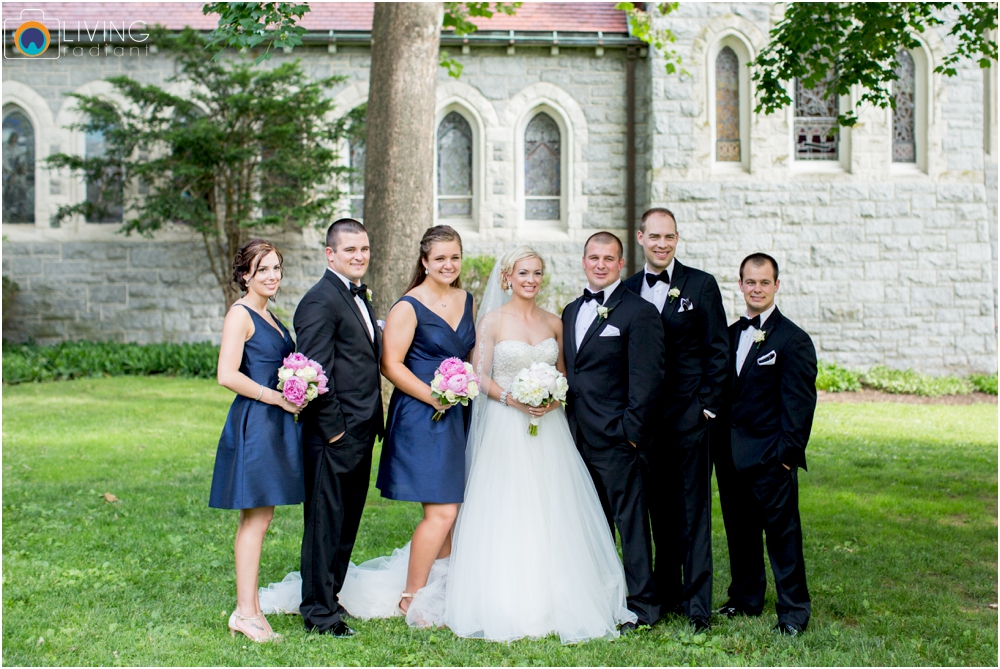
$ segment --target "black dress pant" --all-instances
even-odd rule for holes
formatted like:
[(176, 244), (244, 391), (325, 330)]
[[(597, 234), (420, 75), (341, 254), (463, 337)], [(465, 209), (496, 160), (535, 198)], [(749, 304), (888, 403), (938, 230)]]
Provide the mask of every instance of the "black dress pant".
[(709, 423), (704, 419), (693, 429), (683, 433), (664, 430), (649, 446), (646, 486), (652, 532), (656, 550), (654, 578), (662, 610), (682, 612), (689, 617), (709, 618), (711, 614), (713, 564), (711, 542), (711, 469), (709, 453)]
[(642, 476), (643, 462), (639, 450), (625, 441), (612, 447), (594, 447), (589, 444), (578, 430), (576, 443), (593, 480), (614, 538), (616, 525), (621, 539), (625, 577), (628, 590), (627, 607), (637, 615), (638, 623), (651, 625), (660, 618), (652, 572), (652, 545)]
[(369, 485), (374, 441), (374, 433), (366, 439), (359, 439), (347, 433), (335, 443), (329, 444), (317, 433), (304, 428), (303, 437), (306, 498), (304, 506), (304, 530), (301, 555), (302, 597), (300, 611), (307, 630), (324, 631), (339, 621), (345, 612), (338, 600), (338, 594), (342, 588), (360, 523)]
[(723, 454), (715, 459), (721, 505), (729, 549), (732, 580), (728, 592), (730, 604), (752, 615), (762, 613), (766, 586), (762, 534), (766, 536), (766, 546), (776, 587), (778, 620), (803, 630), (807, 627), (811, 612), (810, 598), (807, 587), (802, 544), (802, 530), (798, 507), (797, 467), (787, 471), (775, 457), (766, 463), (739, 472), (733, 465), (731, 454)]

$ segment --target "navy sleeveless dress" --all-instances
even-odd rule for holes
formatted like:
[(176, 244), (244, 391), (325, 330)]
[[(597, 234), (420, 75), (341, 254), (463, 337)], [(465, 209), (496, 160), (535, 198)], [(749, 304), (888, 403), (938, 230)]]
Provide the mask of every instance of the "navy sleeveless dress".
[[(376, 484), (384, 498), (427, 503), (462, 503), (465, 483), (465, 452), (470, 408), (458, 405), (447, 410), (439, 421), (431, 420), (435, 410), (429, 405), (395, 388), (391, 398)], [(413, 340), (403, 363), (422, 381), (429, 383), (441, 362), (450, 356), (465, 360), (475, 344), (475, 326), (472, 316), (472, 295), (467, 293), (464, 313), (457, 329), (453, 330), (445, 320), (412, 297), (405, 296), (400, 299), (409, 302), (414, 308), (418, 320)]]
[[(301, 425), (295, 422), (294, 416), (279, 407), (238, 395), (231, 406), (218, 446), (209, 503), (212, 508), (236, 509), (299, 504), (305, 499)], [(244, 305), (239, 305), (246, 307), (254, 322), (254, 334), (245, 342), (240, 371), (266, 388), (276, 389), (278, 380), (277, 373), (285, 357), (295, 351), (295, 346), (288, 331), (276, 317), (271, 316), (281, 329), (280, 333), (262, 317)]]

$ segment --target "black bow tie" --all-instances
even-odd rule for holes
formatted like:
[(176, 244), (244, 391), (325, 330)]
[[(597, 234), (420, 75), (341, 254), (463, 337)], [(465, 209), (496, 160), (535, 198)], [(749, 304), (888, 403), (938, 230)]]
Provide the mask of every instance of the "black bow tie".
[(364, 284), (355, 285), (350, 283), (349, 289), (353, 297), (357, 297), (359, 295), (363, 295), (367, 298), (367, 286)]
[(591, 292), (590, 290), (585, 288), (583, 295), (583, 299), (584, 303), (588, 302), (591, 300), (596, 300), (599, 304), (603, 305), (604, 299), (604, 292), (603, 290), (596, 293)]
[(645, 274), (645, 278), (647, 283), (650, 288), (654, 287), (657, 281), (661, 281), (669, 286), (670, 282), (670, 277), (667, 270), (664, 270), (658, 274), (648, 273)]
[(756, 315), (753, 319), (746, 318), (745, 316), (741, 317), (739, 323), (739, 327), (741, 332), (747, 329), (752, 326), (757, 329), (760, 329), (761, 324), (760, 315)]

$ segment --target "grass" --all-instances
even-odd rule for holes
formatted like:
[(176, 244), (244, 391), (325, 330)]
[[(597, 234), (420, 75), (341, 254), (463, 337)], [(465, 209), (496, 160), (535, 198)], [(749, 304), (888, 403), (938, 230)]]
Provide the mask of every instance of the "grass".
[[(299, 617), (272, 616), (272, 625), (287, 638), (281, 644), (260, 646), (227, 636), (225, 622), (235, 600), (231, 547), (237, 514), (206, 508), (216, 444), (232, 396), (209, 380), (125, 377), (3, 387), (3, 664), (8, 665), (824, 665), (994, 665), (997, 656), (997, 572), (997, 413), (995, 405), (820, 404), (809, 453), (810, 471), (800, 477), (806, 561), (814, 614), (808, 632), (793, 640), (773, 637), (773, 587), (761, 619), (719, 620), (708, 635), (691, 636), (682, 620), (672, 617), (639, 636), (564, 647), (554, 637), (503, 644), (458, 639), (446, 630), (411, 630), (399, 619), (352, 623), (361, 636), (348, 641), (305, 635)], [(418, 517), (417, 505), (384, 501), (372, 487), (355, 555), (358, 561), (385, 554), (406, 541)], [(267, 583), (298, 567), (301, 507), (281, 507), (264, 546), (261, 581)], [(728, 560), (717, 496), (714, 509), (715, 605), (722, 605), (728, 580)], [(121, 501), (105, 501), (107, 491)]]

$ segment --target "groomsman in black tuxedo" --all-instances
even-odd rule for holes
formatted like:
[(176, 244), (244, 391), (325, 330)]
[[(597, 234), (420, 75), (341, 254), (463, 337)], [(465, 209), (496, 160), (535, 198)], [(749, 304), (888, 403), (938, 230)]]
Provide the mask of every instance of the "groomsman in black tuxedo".
[[(629, 609), (637, 615), (639, 625), (651, 625), (660, 617), (652, 573), (652, 550), (640, 453), (636, 445), (645, 438), (647, 415), (663, 379), (663, 326), (654, 307), (624, 287), (620, 277), (624, 263), (622, 241), (608, 231), (592, 234), (585, 245), (583, 263), (589, 286), (582, 296), (566, 306), (563, 314), (566, 367), (569, 390), (567, 398), (568, 420), (577, 445), (590, 472), (609, 523), (613, 537), (616, 525), (621, 539)], [(621, 627), (624, 633), (636, 628), (629, 622)]]
[(674, 214), (665, 208), (653, 208), (643, 214), (637, 236), (646, 256), (645, 268), (625, 281), (627, 288), (655, 306), (661, 316), (664, 329), (665, 376), (641, 447), (647, 455), (646, 484), (652, 531), (656, 549), (654, 578), (663, 611), (686, 615), (697, 632), (708, 628), (712, 610), (711, 489), (711, 467), (709, 449), (709, 424), (720, 412), (730, 358), (726, 316), (718, 284), (712, 275), (683, 264), (674, 257), (679, 237)]
[(328, 228), (325, 251), (328, 264), (323, 276), (301, 299), (294, 316), (298, 351), (321, 365), (329, 379), (329, 391), (309, 403), (302, 413), (306, 495), (301, 559), (302, 599), (300, 610), (306, 629), (338, 637), (354, 636), (354, 631), (341, 619), (345, 613), (338, 600), (356, 538), (369, 485), (374, 440), (384, 433), (380, 370), (381, 336), (365, 284), (359, 283), (368, 268), (370, 253), (368, 235), (363, 225), (354, 219), (339, 219)]
[(777, 632), (793, 636), (806, 629), (812, 608), (806, 582), (798, 501), (797, 468), (806, 469), (805, 451), (810, 434), (817, 398), (816, 388), (817, 362), (815, 348), (808, 334), (779, 312), (773, 301), (779, 286), (777, 262), (765, 253), (754, 253), (741, 263), (739, 284), (747, 306), (746, 315), (729, 328), (732, 363), (727, 402), (712, 444), (730, 558), (732, 581), (728, 590), (729, 600), (718, 612), (727, 616), (762, 614), (766, 583), (761, 533), (766, 535), (767, 548), (777, 592)]

